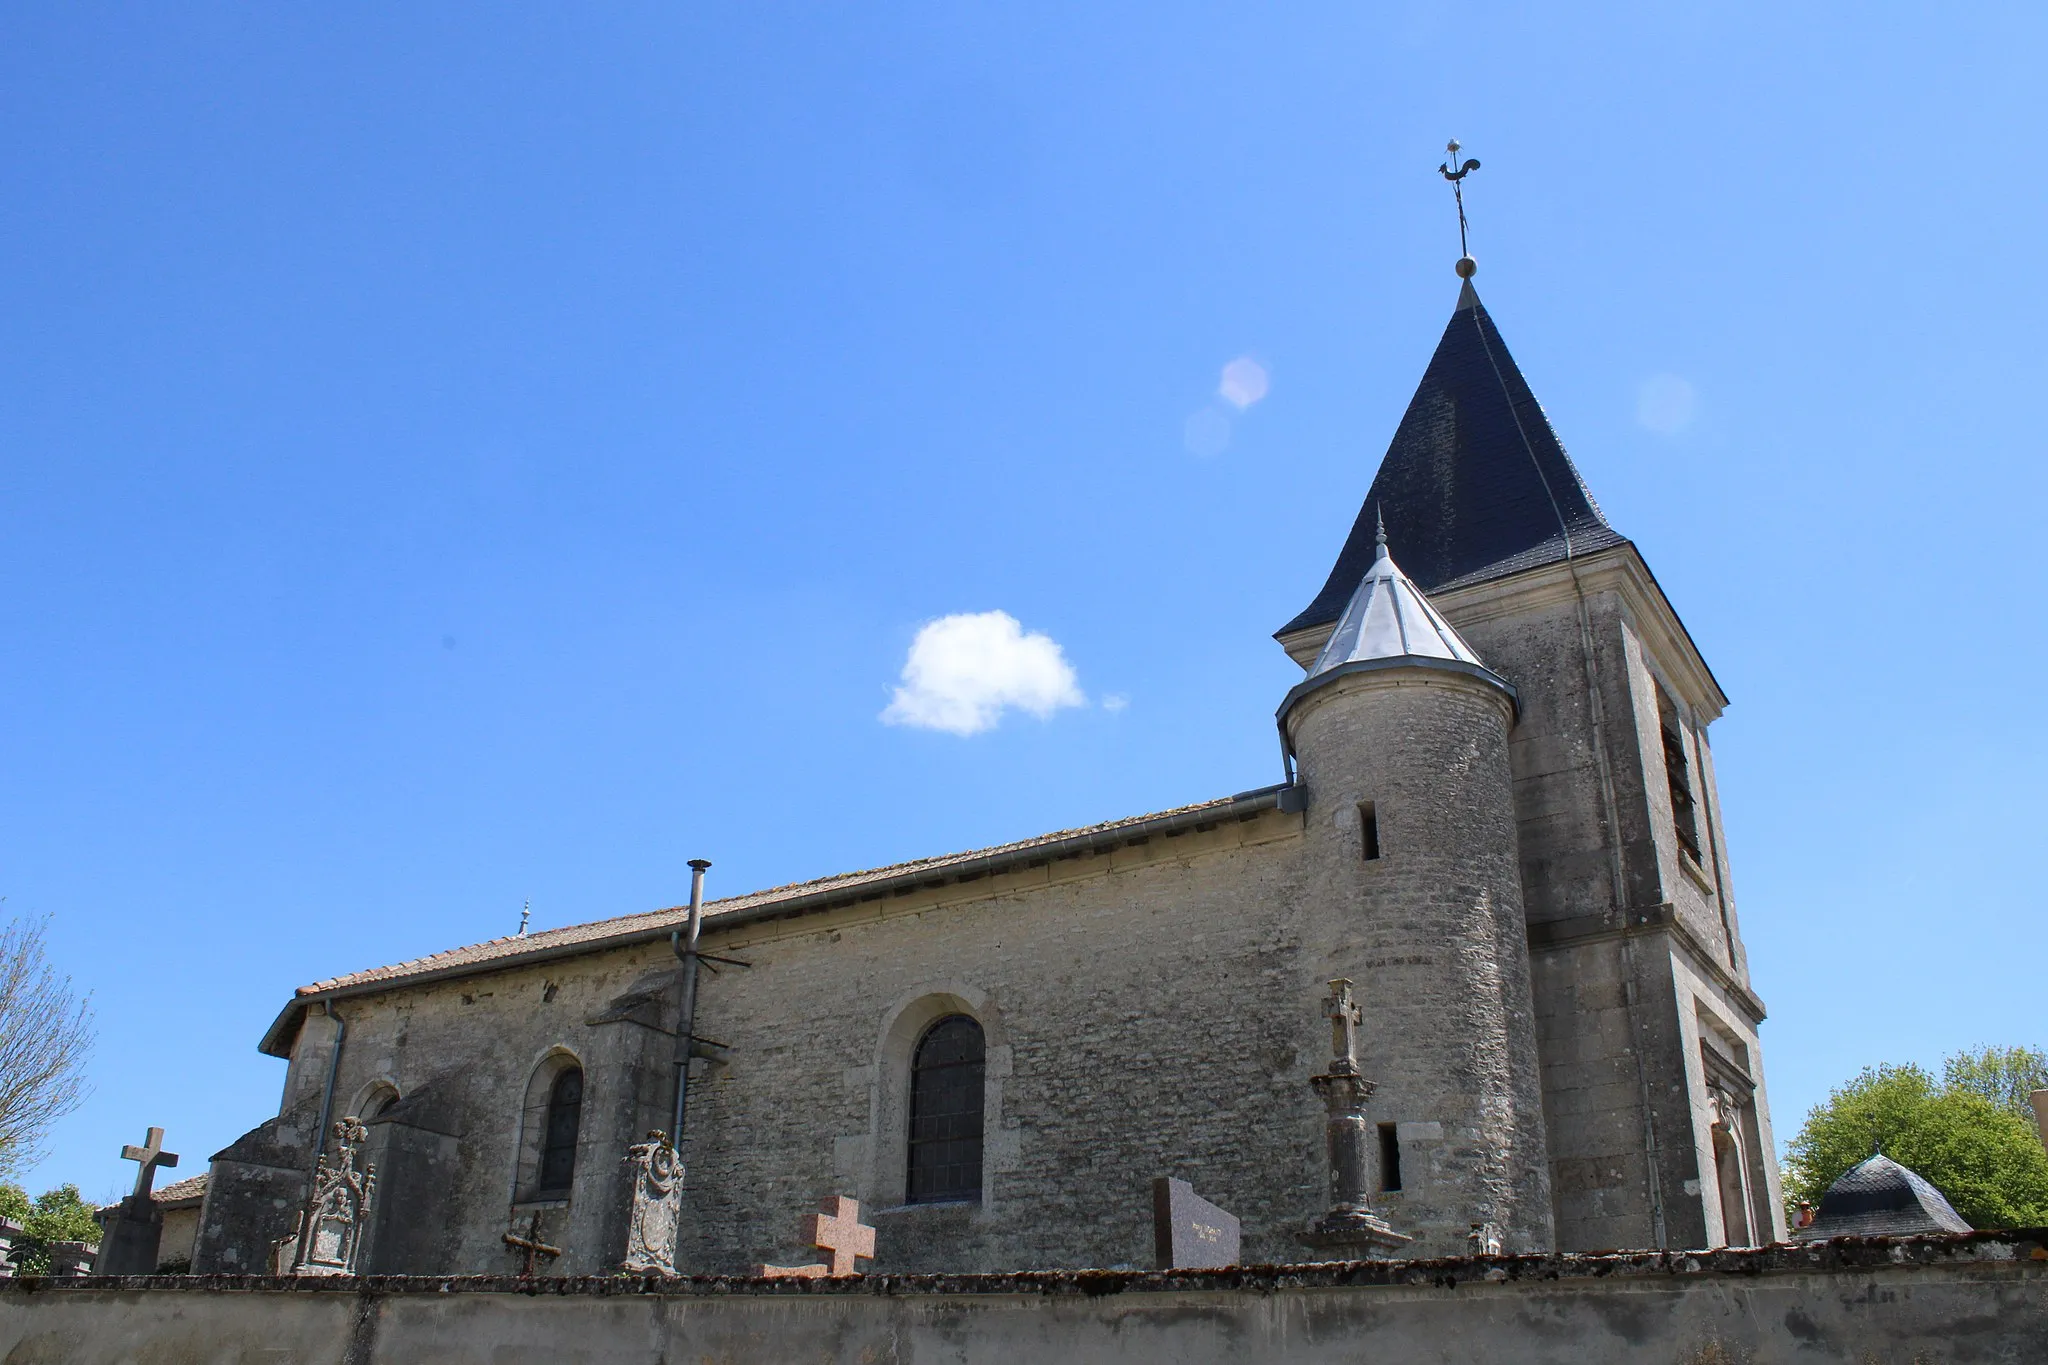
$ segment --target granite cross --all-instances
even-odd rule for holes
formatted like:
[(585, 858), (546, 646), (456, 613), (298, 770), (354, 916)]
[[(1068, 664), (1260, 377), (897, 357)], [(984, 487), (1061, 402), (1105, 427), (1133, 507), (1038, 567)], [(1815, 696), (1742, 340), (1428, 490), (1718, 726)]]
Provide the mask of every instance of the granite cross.
[(806, 1216), (802, 1235), (806, 1243), (831, 1254), (831, 1265), (816, 1264), (791, 1267), (756, 1265), (755, 1274), (767, 1278), (842, 1276), (858, 1274), (856, 1258), (873, 1259), (875, 1247), (875, 1228), (859, 1223), (859, 1202), (840, 1195), (822, 1201), (820, 1213)]
[(1333, 1071), (1356, 1073), (1356, 1030), (1362, 1019), (1361, 1011), (1351, 994), (1351, 980), (1339, 978), (1329, 981), (1333, 994), (1324, 1000), (1324, 1013), (1332, 1020)]
[(525, 1264), (521, 1272), (521, 1277), (532, 1277), (535, 1271), (538, 1258), (545, 1256), (550, 1260), (563, 1254), (562, 1249), (542, 1242), (539, 1237), (540, 1214), (535, 1211), (524, 1238), (512, 1232), (505, 1233), (503, 1239), (507, 1245), (525, 1252)]
[(859, 1202), (842, 1196), (836, 1196), (823, 1202), (820, 1213), (808, 1216), (804, 1235), (812, 1245), (830, 1253), (832, 1276), (857, 1274), (856, 1258), (873, 1259), (875, 1244), (875, 1228), (859, 1223)]
[(152, 1127), (147, 1130), (146, 1142), (144, 1146), (124, 1145), (121, 1155), (123, 1159), (135, 1161), (140, 1164), (133, 1196), (146, 1200), (151, 1194), (156, 1167), (175, 1168), (179, 1161), (178, 1155), (163, 1150), (164, 1128)]

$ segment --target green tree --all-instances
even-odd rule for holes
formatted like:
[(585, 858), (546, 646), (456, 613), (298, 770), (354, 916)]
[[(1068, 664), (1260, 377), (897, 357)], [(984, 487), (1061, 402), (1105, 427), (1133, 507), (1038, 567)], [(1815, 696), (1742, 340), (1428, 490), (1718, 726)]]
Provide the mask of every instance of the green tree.
[(2032, 1125), (2006, 1104), (1996, 1103), (1970, 1083), (1937, 1083), (1925, 1069), (1909, 1065), (1868, 1068), (1814, 1109), (1787, 1148), (1783, 1171), (1788, 1202), (1807, 1200), (1817, 1205), (1830, 1184), (1877, 1150), (1913, 1170), (1939, 1188), (1962, 1217), (1978, 1228), (2048, 1225), (2048, 1154)]
[(21, 1225), (27, 1234), (16, 1241), (11, 1259), (18, 1273), (41, 1274), (50, 1270), (49, 1243), (61, 1241), (77, 1241), (96, 1245), (101, 1240), (101, 1229), (92, 1216), (96, 1207), (83, 1199), (76, 1185), (67, 1183), (49, 1190), (31, 1200), (20, 1185), (0, 1182), (0, 1215)]
[(2009, 1109), (2029, 1124), (2035, 1122), (2028, 1096), (2032, 1091), (2048, 1089), (2048, 1053), (2027, 1047), (2000, 1048), (1987, 1046), (1973, 1052), (1959, 1053), (1948, 1058), (1944, 1065), (1944, 1081), (1947, 1086), (1975, 1093), (1993, 1103)]

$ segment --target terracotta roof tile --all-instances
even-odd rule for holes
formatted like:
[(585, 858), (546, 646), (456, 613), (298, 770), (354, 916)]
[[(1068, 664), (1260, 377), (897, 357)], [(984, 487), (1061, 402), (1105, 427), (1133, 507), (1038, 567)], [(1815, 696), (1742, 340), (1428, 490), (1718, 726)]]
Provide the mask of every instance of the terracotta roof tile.
[(201, 1173), (154, 1190), (152, 1195), (153, 1201), (159, 1204), (173, 1203), (187, 1199), (204, 1197), (209, 1177), (206, 1173)]

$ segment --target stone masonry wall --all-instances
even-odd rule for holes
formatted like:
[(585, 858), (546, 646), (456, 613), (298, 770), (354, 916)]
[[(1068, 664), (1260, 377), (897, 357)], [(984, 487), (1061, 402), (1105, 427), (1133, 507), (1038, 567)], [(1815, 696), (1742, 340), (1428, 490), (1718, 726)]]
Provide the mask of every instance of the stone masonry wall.
[[(1403, 940), (1399, 918), (1368, 930), (1357, 849), (1303, 836), (1303, 816), (1269, 812), (1250, 820), (836, 911), (730, 929), (708, 920), (705, 947), (754, 964), (704, 978), (697, 1032), (731, 1048), (723, 1064), (700, 1063), (692, 1095), (682, 1262), (696, 1271), (730, 1271), (805, 1254), (794, 1242), (799, 1217), (826, 1194), (860, 1197), (880, 1230), (879, 1270), (949, 1270), (1149, 1263), (1149, 1180), (1176, 1174), (1243, 1218), (1247, 1259), (1299, 1257), (1298, 1228), (1327, 1204), (1321, 1109), (1306, 1081), (1328, 1058), (1328, 1026), (1318, 1007), (1331, 976), (1357, 979), (1368, 1006), (1360, 1059), (1385, 1089), (1372, 1117), (1400, 1125), (1408, 1184), (1387, 1215), (1428, 1223), (1417, 1253), (1459, 1250), (1473, 1213), (1445, 1192), (1444, 1174), (1473, 1159), (1470, 1115), (1431, 1107), (1450, 1088), (1394, 1064), (1391, 1039), (1430, 1039), (1444, 1067), (1466, 1066), (1474, 1053), (1456, 1031), (1521, 988), (1518, 967), (1495, 943)], [(662, 944), (338, 1001), (347, 1025), (336, 1102), (388, 1085), (409, 1102), (428, 1095), (449, 1157), (426, 1189), (407, 1189), (396, 1170), (382, 1195), (431, 1233), (400, 1258), (372, 1251), (377, 1268), (447, 1273), (516, 1268), (502, 1237), (540, 1214), (542, 1237), (568, 1249), (547, 1273), (602, 1273), (616, 1256), (612, 1173), (626, 1143), (666, 1117), (669, 1016), (589, 1023), (635, 992), (665, 996), (674, 961)], [(900, 1208), (905, 1069), (915, 1021), (937, 1009), (975, 1013), (989, 1038), (984, 1202)], [(566, 1206), (519, 1205), (516, 1175), (524, 1099), (535, 1068), (565, 1049), (587, 1068), (575, 1198)], [(1489, 1003), (1412, 996), (1410, 958), (1477, 950), (1507, 964)], [(1380, 906), (1442, 892), (1397, 845), (1382, 874)], [(1548, 1232), (1526, 1209), (1509, 1220), (1524, 1244), (1540, 1244)]]
[(2006, 1236), (1846, 1244), (1693, 1257), (1528, 1258), (1383, 1265), (1300, 1266), (1221, 1272), (850, 1279), (830, 1282), (575, 1280), (277, 1280), (193, 1277), (0, 1282), (0, 1358), (23, 1365), (183, 1365), (258, 1361), (313, 1365), (524, 1365), (546, 1361), (681, 1362), (939, 1365), (1345, 1365), (1362, 1360), (1447, 1365), (1489, 1360), (1534, 1365), (1888, 1365), (2038, 1360), (2048, 1331), (2048, 1230)]
[[(1404, 1159), (1402, 1191), (1382, 1195), (1383, 1213), (1405, 1231), (1426, 1232), (1424, 1255), (1455, 1251), (1473, 1223), (1494, 1223), (1515, 1247), (1552, 1246), (1554, 1238), (1507, 750), (1509, 699), (1490, 683), (1435, 668), (1403, 668), (1343, 675), (1300, 698), (1287, 718), (1309, 797), (1308, 855), (1330, 888), (1332, 946), (1359, 982), (1381, 1086), (1376, 1102), (1429, 1134), (1429, 1145), (1409, 1148), (1424, 1163)], [(1381, 857), (1363, 858), (1360, 806), (1373, 804)]]
[[(1753, 1186), (1774, 1192), (1777, 1176), (1755, 1030), (1760, 1019), (1737, 938), (1725, 846), (1704, 726), (1676, 682), (1665, 686), (1686, 714), (1706, 863), (1688, 872), (1677, 849), (1660, 737), (1655, 680), (1677, 674), (1675, 661), (1660, 659), (1622, 591), (1596, 569), (1582, 609), (1567, 573), (1556, 569), (1450, 596), (1441, 605), (1481, 657), (1516, 684), (1522, 709), (1511, 750), (1559, 1245), (1573, 1250), (1632, 1245), (1703, 1246), (1724, 1227), (1710, 1165), (1697, 1015), (1712, 1014), (1716, 1036), (1733, 1039), (1755, 1084)], [(1762, 1210), (1782, 1233), (1782, 1213), (1773, 1206)], [(1597, 685), (1601, 725), (1596, 727), (1591, 687)], [(1593, 644), (1591, 679), (1584, 650), (1587, 633)]]

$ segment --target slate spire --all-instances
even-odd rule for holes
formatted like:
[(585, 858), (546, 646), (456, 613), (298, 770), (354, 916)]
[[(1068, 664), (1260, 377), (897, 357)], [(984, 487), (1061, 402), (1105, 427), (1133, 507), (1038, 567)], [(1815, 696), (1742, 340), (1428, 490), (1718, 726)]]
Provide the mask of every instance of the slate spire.
[(1278, 632), (1279, 636), (1335, 622), (1375, 560), (1375, 508), (1381, 509), (1393, 529), (1393, 548), (1417, 588), (1432, 594), (1624, 543), (1605, 519), (1554, 432), (1467, 276), (1462, 282), (1457, 305), (1399, 426), (1328, 580), (1312, 602)]

